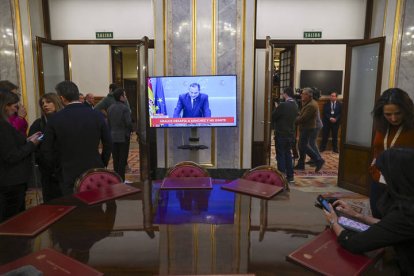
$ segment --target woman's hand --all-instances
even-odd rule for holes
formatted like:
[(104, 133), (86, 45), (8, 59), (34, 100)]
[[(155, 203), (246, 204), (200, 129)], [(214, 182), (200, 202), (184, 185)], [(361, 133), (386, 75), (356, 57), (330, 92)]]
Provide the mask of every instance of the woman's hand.
[(330, 204), (329, 203), (330, 209), (330, 211), (329, 212), (324, 209), (323, 209), (325, 216), (326, 219), (331, 226), (335, 223), (337, 223), (338, 219), (338, 218), (335, 212), (334, 207)]
[(354, 210), (345, 202), (341, 200), (338, 200), (334, 202), (333, 205), (335, 209), (336, 210), (349, 216), (356, 217), (357, 217), (361, 214), (358, 213)]
[(41, 132), (36, 132), (36, 133), (27, 138), (27, 141), (31, 142), (36, 145), (37, 145), (42, 141), (38, 139), (42, 134)]

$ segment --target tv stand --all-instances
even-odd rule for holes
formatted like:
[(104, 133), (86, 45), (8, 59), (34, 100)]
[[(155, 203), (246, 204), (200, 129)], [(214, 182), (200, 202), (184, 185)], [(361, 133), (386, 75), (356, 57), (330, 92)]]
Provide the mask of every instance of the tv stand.
[(191, 133), (189, 139), (189, 144), (186, 144), (178, 146), (178, 149), (189, 150), (191, 151), (190, 154), (191, 161), (198, 163), (199, 156), (198, 155), (198, 151), (201, 150), (208, 149), (208, 147), (204, 145), (200, 145), (199, 143), (198, 130), (196, 127), (194, 127), (190, 129)]

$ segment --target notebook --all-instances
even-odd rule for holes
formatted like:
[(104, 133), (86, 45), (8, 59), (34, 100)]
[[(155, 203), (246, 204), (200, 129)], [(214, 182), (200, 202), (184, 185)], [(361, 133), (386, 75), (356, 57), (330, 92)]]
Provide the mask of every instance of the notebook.
[(141, 191), (140, 189), (133, 187), (123, 183), (118, 184), (110, 185), (105, 187), (81, 192), (74, 194), (74, 196), (89, 205), (91, 205), (107, 201), (124, 196), (137, 193)]
[(240, 178), (235, 180), (228, 184), (222, 185), (221, 188), (227, 190), (231, 191), (245, 194), (257, 197), (268, 199), (283, 191), (283, 187), (257, 182)]
[(212, 189), (212, 178), (210, 177), (188, 177), (174, 178), (170, 178), (166, 177), (168, 178), (164, 178), (161, 186), (160, 189)]
[(102, 275), (104, 274), (78, 261), (67, 256), (52, 249), (46, 248), (26, 256), (4, 265), (0, 267), (0, 275), (22, 267), (28, 265), (32, 266), (37, 270), (43, 272), (43, 275), (84, 275), (93, 276)]
[(370, 252), (368, 257), (367, 255), (354, 254), (341, 247), (338, 243), (336, 235), (331, 229), (327, 229), (315, 238), (287, 256), (287, 260), (297, 263), (311, 270), (324, 275), (338, 275), (338, 271), (340, 271), (342, 275), (359, 275), (371, 266), (382, 255), (383, 251), (382, 249)]
[(0, 235), (23, 236), (34, 236), (36, 235), (61, 218), (68, 213), (73, 210), (77, 206), (48, 205), (42, 204), (29, 209), (24, 212), (19, 214), (0, 224)]

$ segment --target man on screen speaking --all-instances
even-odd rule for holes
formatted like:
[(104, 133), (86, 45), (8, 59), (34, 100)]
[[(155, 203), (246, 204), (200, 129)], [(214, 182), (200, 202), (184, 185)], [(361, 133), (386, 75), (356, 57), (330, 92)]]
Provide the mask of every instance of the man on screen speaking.
[(201, 117), (211, 117), (211, 113), (209, 105), (208, 95), (200, 93), (200, 85), (197, 83), (192, 83), (189, 87), (189, 91), (186, 93), (180, 95), (176, 106), (174, 110), (173, 118), (179, 118), (181, 111), (183, 111), (182, 118)]

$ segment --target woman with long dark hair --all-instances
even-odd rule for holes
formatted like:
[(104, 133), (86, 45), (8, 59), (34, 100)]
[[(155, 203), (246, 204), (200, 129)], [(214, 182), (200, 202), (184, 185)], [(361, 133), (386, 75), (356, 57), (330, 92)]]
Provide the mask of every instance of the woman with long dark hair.
[[(380, 198), (378, 208), (383, 219), (379, 219), (355, 212), (348, 204), (340, 200), (336, 201), (331, 208), (330, 212), (325, 211), (326, 218), (330, 223), (333, 230), (338, 237), (338, 242), (346, 249), (354, 253), (361, 253), (371, 251), (380, 248), (390, 246), (394, 247), (397, 259), (402, 275), (414, 275), (414, 172), (413, 168), (414, 160), (414, 149), (408, 148), (390, 148), (378, 156), (375, 164), (382, 174), (387, 185), (385, 191)], [(371, 225), (368, 229), (362, 232), (354, 232), (350, 230), (345, 230), (342, 226), (338, 224), (338, 218), (335, 210), (357, 219), (367, 224)]]
[(375, 135), (373, 146), (373, 161), (370, 170), (373, 181), (371, 185), (370, 202), (372, 213), (374, 217), (380, 218), (380, 214), (377, 207), (378, 200), (385, 189), (385, 185), (381, 184), (381, 175), (375, 164), (375, 161), (378, 155), (388, 148), (397, 147), (401, 147), (414, 148), (414, 106), (413, 102), (407, 93), (401, 89), (397, 88), (390, 88), (383, 92), (382, 94), (375, 104), (373, 112)]
[(25, 202), (25, 193), (30, 175), (31, 171), (31, 166), (30, 157), (31, 153), (35, 151), (37, 143), (39, 144), (38, 138), (41, 133), (37, 133), (27, 138), (10, 124), (9, 118), (14, 115), (17, 111), (19, 101), (19, 97), (14, 93), (5, 91), (0, 93), (0, 135), (1, 139), (0, 148), (0, 177), (1, 181), (0, 188), (0, 222), (24, 210)]

